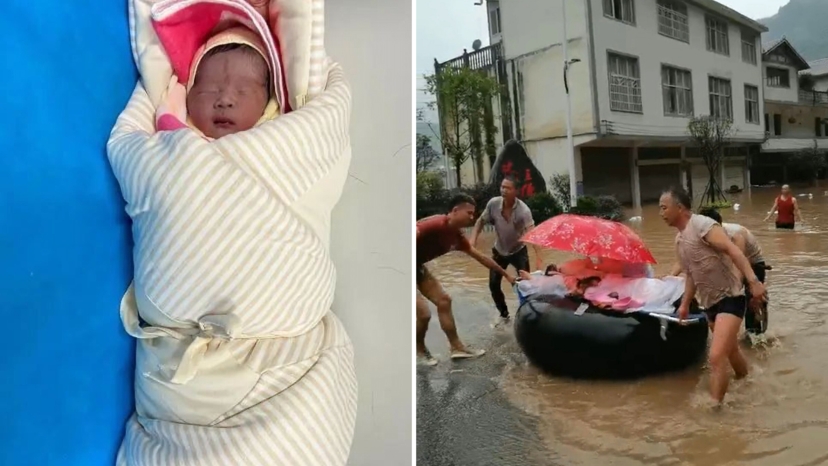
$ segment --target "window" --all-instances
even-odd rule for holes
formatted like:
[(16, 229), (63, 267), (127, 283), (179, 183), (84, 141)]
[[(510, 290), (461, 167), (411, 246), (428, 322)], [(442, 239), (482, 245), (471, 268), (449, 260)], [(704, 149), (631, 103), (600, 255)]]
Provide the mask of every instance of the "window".
[(631, 24), (635, 24), (634, 5), (633, 0), (603, 0), (604, 15), (610, 18), (626, 23)]
[(609, 75), (610, 99), (610, 109), (616, 111), (642, 113), (643, 111), (638, 58), (611, 53), (608, 55)]
[(775, 114), (773, 115), (774, 127), (774, 135), (777, 136), (781, 136), (782, 122), (782, 115), (780, 114)]
[(672, 0), (659, 0), (657, 4), (658, 18), (658, 32), (663, 35), (682, 41), (689, 43), (689, 29), (687, 7), (684, 3)]
[(732, 99), (731, 84), (729, 80), (713, 77), (709, 77), (710, 115), (716, 118), (732, 120)]
[(767, 67), (767, 77), (766, 81), (768, 87), (786, 88), (790, 88), (790, 74), (788, 69), (777, 68), (773, 67)]
[(759, 94), (758, 87), (749, 85), (745, 85), (745, 117), (747, 123), (760, 124), (759, 103)]
[(706, 19), (707, 41), (707, 50), (724, 55), (729, 55), (728, 27), (726, 22), (708, 16)]
[(769, 57), (769, 61), (775, 62), (783, 64), (787, 64), (790, 62), (789, 61), (788, 57), (784, 54), (776, 52), (776, 53), (771, 54)]
[(489, 11), (489, 18), (490, 32), (492, 36), (496, 35), (501, 33), (500, 17), (500, 13), (499, 6)]
[(770, 135), (770, 123), (767, 112), (764, 114), (764, 118), (765, 130), (766, 134)]
[(815, 136), (818, 137), (822, 137), (822, 119), (816, 116), (815, 121)]
[(670, 116), (693, 116), (693, 100), (691, 72), (673, 67), (662, 66), (662, 80), (663, 96), (664, 114)]
[(756, 35), (750, 32), (742, 31), (742, 61), (748, 63), (753, 64), (757, 64), (756, 41)]

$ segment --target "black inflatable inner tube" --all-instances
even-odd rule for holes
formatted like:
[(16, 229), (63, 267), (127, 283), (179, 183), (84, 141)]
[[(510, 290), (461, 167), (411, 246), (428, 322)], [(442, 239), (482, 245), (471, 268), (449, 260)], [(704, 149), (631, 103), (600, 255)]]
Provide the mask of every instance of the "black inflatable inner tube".
[(590, 306), (583, 315), (576, 315), (575, 311), (581, 303), (569, 298), (548, 298), (540, 297), (526, 300), (517, 311), (514, 326), (517, 341), (530, 361), (544, 370), (554, 374), (580, 378), (633, 378), (686, 368), (699, 362), (706, 352), (708, 336), (708, 323), (702, 315), (698, 322), (683, 325), (669, 322), (662, 338), (662, 321), (655, 317), (639, 313), (624, 314), (617, 311), (605, 310)]

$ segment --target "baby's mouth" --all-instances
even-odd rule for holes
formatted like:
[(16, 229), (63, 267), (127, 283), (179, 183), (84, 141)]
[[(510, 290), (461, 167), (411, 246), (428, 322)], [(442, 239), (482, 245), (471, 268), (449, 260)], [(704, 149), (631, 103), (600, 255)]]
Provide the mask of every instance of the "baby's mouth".
[(215, 126), (221, 128), (226, 128), (234, 126), (234, 122), (230, 119), (225, 117), (218, 117), (213, 120), (214, 127)]

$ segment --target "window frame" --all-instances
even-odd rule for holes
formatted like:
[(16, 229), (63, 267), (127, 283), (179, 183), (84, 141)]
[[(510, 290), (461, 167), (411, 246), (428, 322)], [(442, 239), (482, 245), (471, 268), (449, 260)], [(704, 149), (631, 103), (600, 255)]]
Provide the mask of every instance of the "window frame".
[[(706, 46), (707, 50), (714, 53), (725, 56), (730, 56), (729, 37), (729, 26), (728, 22), (708, 14), (705, 18)], [(723, 34), (724, 39), (724, 51), (718, 50), (711, 42), (711, 30), (717, 34)], [(720, 25), (724, 26), (724, 31), (720, 31), (715, 29), (711, 29), (711, 25), (715, 26)], [(716, 44), (718, 44), (718, 40), (716, 40)]]
[[(657, 18), (657, 25), (658, 33), (663, 36), (686, 43), (690, 44), (690, 39), (689, 16), (687, 4), (685, 2), (677, 0), (657, 0), (656, 4)], [(668, 28), (673, 32), (677, 31), (682, 32), (674, 26), (676, 23), (681, 24), (681, 16), (683, 16), (685, 32), (686, 37), (680, 37), (674, 34), (662, 31), (662, 27)], [(669, 18), (661, 13), (668, 10), (672, 16), (678, 15), (680, 19), (673, 18)], [(680, 5), (684, 8), (683, 12), (677, 10), (676, 7)], [(669, 21), (671, 24), (663, 24), (662, 21)]]
[[(622, 3), (622, 11), (620, 17), (617, 17), (614, 10), (615, 0), (603, 0), (602, 8), (604, 17), (632, 26), (636, 26), (636, 17), (635, 0), (616, 0)], [(623, 3), (627, 3), (629, 6), (630, 19), (626, 21), (623, 17)]]
[[(769, 87), (781, 89), (791, 89), (791, 74), (790, 69), (773, 66), (767, 66), (765, 76), (765, 84)], [(770, 75), (771, 70), (777, 71), (785, 73), (787, 85), (782, 85), (781, 79), (779, 84), (775, 84), (771, 82), (772, 77)]]
[[(641, 72), (640, 57), (612, 50), (607, 50), (607, 62), (608, 90), (608, 95), (610, 107), (610, 111), (635, 114), (644, 114), (643, 99), (643, 93), (641, 85)], [(614, 105), (613, 94), (613, 74), (611, 63), (613, 57), (634, 61), (636, 77), (620, 76), (623, 78), (636, 80), (638, 85), (638, 101), (637, 105), (641, 110), (616, 108)], [(632, 107), (635, 103), (631, 101), (627, 103), (628, 107)], [(627, 94), (628, 97), (636, 97), (635, 94)], [(635, 86), (626, 86), (631, 89), (635, 89)]]
[[(745, 114), (745, 119), (746, 123), (750, 124), (761, 125), (760, 100), (759, 87), (755, 85), (746, 83), (744, 86)], [(750, 103), (753, 103), (755, 106), (755, 120), (750, 120)], [(756, 100), (754, 101), (748, 100), (748, 90), (750, 89), (755, 91)]]
[[(714, 108), (719, 109), (720, 105), (713, 106), (713, 100), (714, 96), (718, 99), (725, 97), (727, 97), (727, 109), (729, 113), (726, 119), (733, 122), (733, 87), (732, 82), (730, 79), (708, 74), (708, 99), (710, 110), (710, 116), (718, 119), (722, 119), (722, 116), (714, 114)], [(713, 84), (714, 80), (727, 83), (729, 90), (729, 94), (726, 95), (718, 93), (714, 94), (713, 89)]]
[[(754, 33), (752, 36), (752, 41), (748, 41), (745, 37), (746, 33), (743, 29), (741, 32), (741, 43), (742, 61), (749, 64), (754, 65), (758, 65), (757, 46), (756, 48), (757, 37)], [(750, 56), (750, 60), (746, 60), (745, 48), (746, 46), (751, 47), (753, 52)], [(750, 35), (749, 31), (747, 34)]]
[[(661, 63), (661, 80), (662, 96), (664, 116), (684, 118), (692, 118), (695, 114), (694, 96), (692, 78), (692, 70), (665, 63)], [(676, 107), (679, 108), (678, 101), (679, 91), (685, 92), (689, 93), (689, 113), (683, 113), (679, 112), (673, 113), (668, 112), (667, 108), (667, 102), (665, 98), (665, 93), (669, 89), (676, 93)], [(686, 73), (690, 87), (685, 88), (681, 88), (676, 85), (670, 85), (664, 81), (664, 71), (670, 72), (670, 71)]]
[[(502, 31), (502, 28), (500, 16), (500, 10), (499, 5), (493, 9), (489, 11), (489, 31), (491, 36), (501, 35)], [(497, 27), (497, 32), (494, 31), (492, 25), (496, 23)], [(492, 17), (494, 13), (494, 18)]]

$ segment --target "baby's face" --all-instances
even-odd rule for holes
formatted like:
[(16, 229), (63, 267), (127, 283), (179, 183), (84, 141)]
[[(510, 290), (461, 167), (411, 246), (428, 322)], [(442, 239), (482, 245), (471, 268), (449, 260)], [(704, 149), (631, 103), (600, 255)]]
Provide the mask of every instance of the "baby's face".
[(187, 96), (187, 111), (195, 126), (206, 136), (215, 139), (252, 128), (262, 116), (268, 103), (268, 69), (265, 60), (250, 47), (242, 47), (209, 55), (203, 58), (198, 67), (194, 83)]

